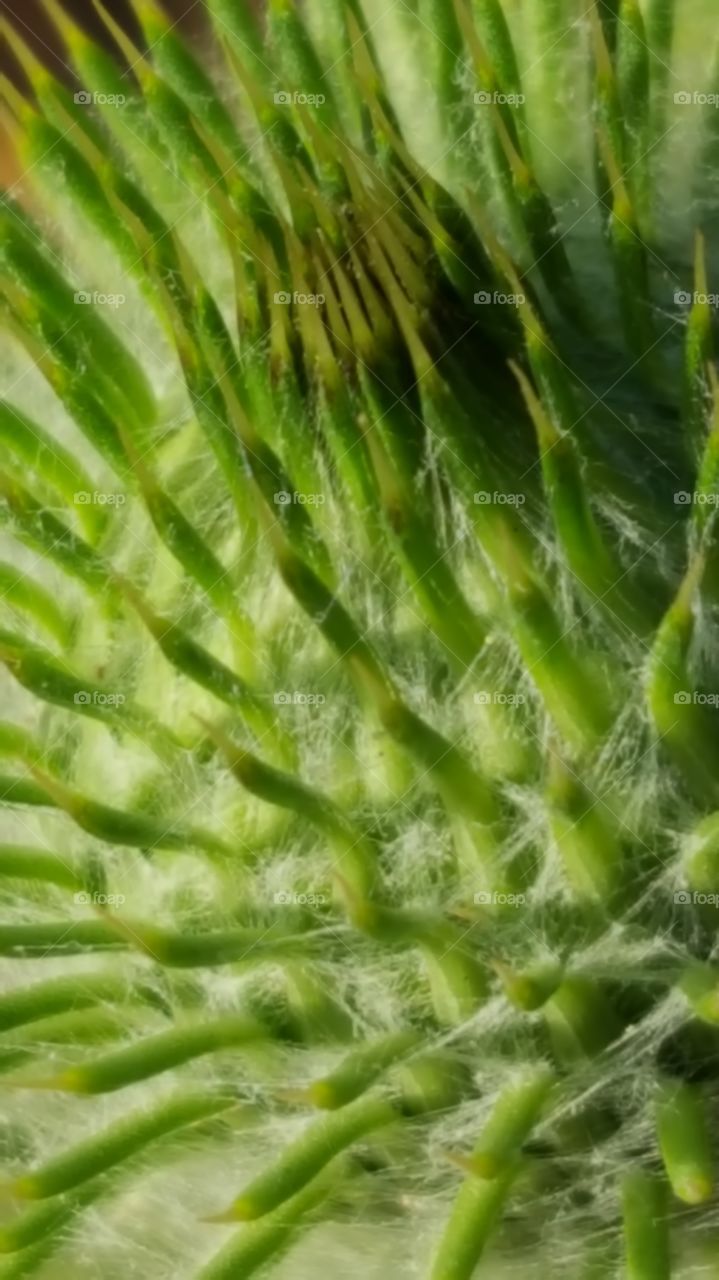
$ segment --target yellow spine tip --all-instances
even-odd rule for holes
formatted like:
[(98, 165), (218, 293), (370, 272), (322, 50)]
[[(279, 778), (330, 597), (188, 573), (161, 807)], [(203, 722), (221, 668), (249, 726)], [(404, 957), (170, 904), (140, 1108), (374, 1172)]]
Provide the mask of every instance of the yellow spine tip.
[(496, 1163), (486, 1156), (467, 1155), (459, 1152), (447, 1151), (444, 1156), (448, 1161), (469, 1177), (478, 1177), (485, 1179), (495, 1176), (497, 1170)]
[(21, 1199), (29, 1199), (31, 1200), (41, 1198), (41, 1189), (37, 1179), (30, 1176), (25, 1176), (19, 1178), (10, 1184), (9, 1190), (14, 1197)]
[(699, 1205), (711, 1199), (714, 1189), (711, 1180), (707, 1177), (692, 1171), (684, 1174), (674, 1181), (674, 1189), (679, 1199), (690, 1205)]
[(308, 1092), (309, 1098), (313, 1105), (319, 1109), (326, 1110), (334, 1110), (337, 1106), (337, 1098), (336, 1093), (332, 1085), (328, 1081), (319, 1080), (312, 1084)]
[(203, 1222), (215, 1224), (229, 1224), (237, 1222), (249, 1222), (260, 1216), (257, 1212), (256, 1207), (250, 1201), (240, 1198), (226, 1209), (217, 1214), (205, 1216), (199, 1220)]
[(50, 1081), (48, 1086), (63, 1091), (78, 1093), (84, 1093), (88, 1092), (85, 1074), (81, 1069), (69, 1069)]

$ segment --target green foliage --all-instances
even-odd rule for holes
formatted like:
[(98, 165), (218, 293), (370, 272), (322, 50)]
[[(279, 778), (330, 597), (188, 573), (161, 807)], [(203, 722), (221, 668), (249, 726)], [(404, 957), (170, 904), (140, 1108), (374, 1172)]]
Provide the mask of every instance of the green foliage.
[(711, 5), (666, 1), (425, 0), (386, 7), (383, 0), (270, 0), (261, 19), (241, 0), (210, 0), (204, 40), (191, 46), (155, 0), (132, 0), (135, 24), (126, 30), (97, 2), (108, 43), (100, 45), (54, 0), (44, 0), (69, 76), (40, 61), (18, 25), (5, 28), (20, 77), (3, 82), (4, 118), (23, 176), (0, 205), (3, 349), (0, 412), (0, 660), (3, 690), (0, 875), (0, 1084), (5, 1100), (0, 1276), (238, 1280), (269, 1266), (286, 1278), (328, 1273), (469, 1280), (473, 1275), (694, 1280), (718, 1267), (714, 1123), (719, 1097), (719, 983), (715, 935), (719, 900), (718, 389), (714, 355), (718, 270), (715, 93), (703, 54), (713, 34)]

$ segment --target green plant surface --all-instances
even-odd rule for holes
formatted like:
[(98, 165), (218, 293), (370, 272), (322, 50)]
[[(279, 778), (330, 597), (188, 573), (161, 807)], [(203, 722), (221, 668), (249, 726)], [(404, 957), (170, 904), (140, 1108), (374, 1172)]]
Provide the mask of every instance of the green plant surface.
[(719, 298), (719, 89), (716, 14), (709, 0), (420, 0), (207, 0), (193, 40), (158, 0), (130, 0), (127, 23), (97, 0), (87, 23), (58, 0), (41, 0), (57, 49), (35, 39), (24, 14), (0, 20), (12, 65), (0, 81), (3, 127), (20, 176), (0, 204), (0, 1279), (243, 1280), (251, 1275), (413, 1280), (700, 1280), (718, 1274), (719, 958), (719, 380), (714, 356)]

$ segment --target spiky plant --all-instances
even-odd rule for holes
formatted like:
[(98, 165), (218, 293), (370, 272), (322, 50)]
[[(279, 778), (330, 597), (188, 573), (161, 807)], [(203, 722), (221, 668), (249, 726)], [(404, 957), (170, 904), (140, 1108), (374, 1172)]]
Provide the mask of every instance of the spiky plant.
[(3, 322), (1, 456), (3, 660), (0, 1057), (3, 1109), (0, 1277), (243, 1280), (267, 1266), (278, 1277), (547, 1277), (559, 1280), (676, 1280), (719, 1273), (719, 1239), (712, 1145), (719, 1104), (719, 970), (715, 964), (719, 893), (719, 664), (717, 660), (719, 401), (712, 351), (719, 125), (712, 65), (716, 20), (710, 0), (304, 0), (271, 0), (261, 25), (241, 0), (208, 0), (208, 42), (198, 55), (153, 0), (134, 0), (135, 30), (125, 29), (95, 0), (119, 58), (94, 42), (53, 0), (43, 0), (65, 51), (41, 64), (18, 24), (5, 30), (20, 74), (4, 82), (6, 130), (25, 172), (2, 206)]

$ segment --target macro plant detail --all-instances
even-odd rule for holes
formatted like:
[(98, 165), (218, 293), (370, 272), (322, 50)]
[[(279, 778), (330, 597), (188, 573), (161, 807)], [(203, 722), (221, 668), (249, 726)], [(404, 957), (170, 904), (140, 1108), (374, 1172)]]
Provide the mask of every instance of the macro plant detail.
[(243, 1280), (251, 1275), (379, 1277), (698, 1280), (719, 1270), (715, 1132), (719, 1105), (719, 620), (719, 386), (715, 362), (719, 131), (716, 18), (704, 0), (270, 0), (259, 18), (243, 0), (205, 0), (206, 41), (195, 48), (156, 0), (132, 0), (133, 22), (124, 26), (97, 0), (104, 45), (54, 0), (42, 0), (62, 50), (41, 59), (21, 20), (2, 22), (14, 69), (3, 81), (3, 124), (22, 174), (1, 205), (0, 740), (0, 1092), (0, 1277)]

